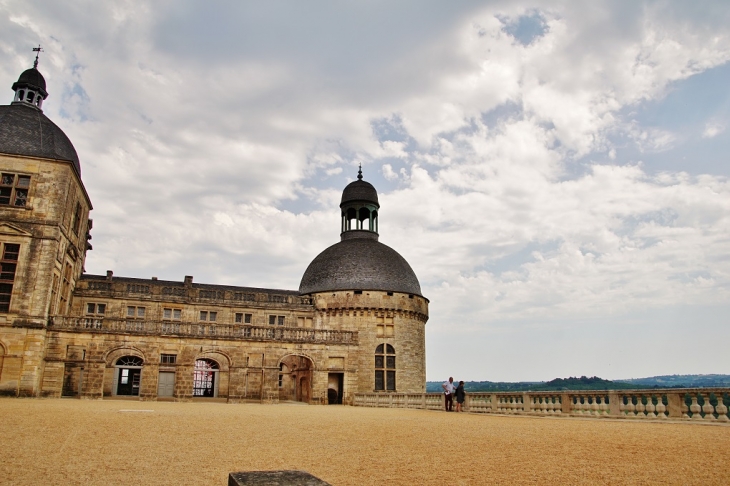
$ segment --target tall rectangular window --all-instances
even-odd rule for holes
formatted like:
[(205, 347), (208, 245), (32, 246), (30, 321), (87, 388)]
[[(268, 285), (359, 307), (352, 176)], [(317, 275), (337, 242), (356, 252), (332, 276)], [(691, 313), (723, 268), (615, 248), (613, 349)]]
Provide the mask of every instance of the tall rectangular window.
[(2, 253), (0, 263), (1, 270), (0, 273), (0, 312), (5, 313), (9, 312), (10, 303), (16, 271), (20, 245), (7, 243), (2, 245)]
[(72, 227), (74, 234), (78, 235), (79, 233), (81, 218), (81, 207), (80, 203), (77, 203), (76, 206), (74, 216), (73, 215)]
[(2, 173), (0, 177), (0, 205), (9, 205), (19, 207), (23, 207), (27, 206), (28, 192), (30, 185), (30, 176), (19, 175), (10, 173)]

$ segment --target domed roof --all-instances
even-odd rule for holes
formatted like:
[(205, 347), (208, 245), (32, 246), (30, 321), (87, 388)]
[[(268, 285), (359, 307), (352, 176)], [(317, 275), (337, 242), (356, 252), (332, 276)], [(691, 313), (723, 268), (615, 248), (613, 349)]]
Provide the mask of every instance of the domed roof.
[(0, 153), (46, 158), (58, 160), (70, 161), (80, 176), (80, 165), (78, 156), (71, 142), (62, 130), (43, 114), (41, 110), (31, 105), (24, 103), (14, 103), (10, 105), (0, 105)]
[(371, 184), (363, 180), (359, 179), (347, 185), (343, 192), (340, 206), (348, 202), (359, 201), (365, 201), (373, 203), (379, 207), (377, 191)]
[(14, 83), (12, 89), (15, 90), (18, 85), (29, 85), (33, 87), (39, 88), (45, 92), (46, 88), (46, 83), (44, 78), (40, 72), (35, 68), (31, 68), (26, 70), (21, 74), (16, 83)]
[(298, 291), (302, 294), (340, 290), (373, 290), (398, 292), (421, 295), (421, 289), (417, 277), (406, 260), (393, 249), (377, 241), (377, 235), (364, 231), (353, 232), (352, 237), (344, 239), (321, 252), (310, 264), (305, 272)]

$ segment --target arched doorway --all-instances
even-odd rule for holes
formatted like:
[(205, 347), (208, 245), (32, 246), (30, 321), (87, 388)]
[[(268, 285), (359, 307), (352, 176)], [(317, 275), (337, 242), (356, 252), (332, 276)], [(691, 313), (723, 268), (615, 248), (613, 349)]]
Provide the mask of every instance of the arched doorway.
[(141, 374), (143, 363), (143, 359), (136, 356), (123, 356), (115, 361), (115, 380), (114, 395), (125, 396), (139, 396), (141, 381)]
[(309, 358), (299, 355), (288, 355), (281, 359), (279, 366), (279, 399), (297, 401), (307, 403), (311, 402), (311, 393), (312, 374), (314, 367), (312, 362)]
[(202, 358), (195, 361), (193, 381), (193, 397), (208, 397), (212, 398), (218, 396), (219, 374), (220, 368), (219, 364), (214, 360), (206, 358)]

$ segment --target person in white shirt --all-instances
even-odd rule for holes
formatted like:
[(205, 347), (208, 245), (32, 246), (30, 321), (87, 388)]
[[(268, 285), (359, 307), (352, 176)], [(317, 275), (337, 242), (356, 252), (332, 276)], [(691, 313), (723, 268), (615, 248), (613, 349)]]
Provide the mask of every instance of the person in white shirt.
[(445, 397), (445, 407), (446, 411), (452, 411), (453, 403), (453, 396), (456, 388), (453, 383), (453, 377), (450, 377), (448, 381), (442, 384), (442, 388), (444, 389)]

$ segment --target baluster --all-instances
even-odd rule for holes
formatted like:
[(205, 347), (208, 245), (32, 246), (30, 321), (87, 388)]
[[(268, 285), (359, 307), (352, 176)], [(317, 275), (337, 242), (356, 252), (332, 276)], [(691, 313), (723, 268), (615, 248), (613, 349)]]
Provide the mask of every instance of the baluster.
[(689, 414), (689, 407), (687, 406), (686, 399), (686, 394), (682, 394), (681, 397), (681, 404), (682, 418), (685, 419), (690, 419)]
[(547, 397), (543, 396), (537, 399), (539, 400), (539, 401), (536, 408), (537, 408), (537, 412), (544, 414), (548, 413), (548, 408)]
[(560, 396), (554, 396), (553, 398), (552, 396), (553, 406), (553, 414), (561, 414), (562, 412), (562, 405)]
[(705, 413), (704, 420), (713, 421), (715, 420), (714, 413), (714, 408), (710, 402), (710, 396), (709, 392), (706, 396), (702, 395), (703, 401), (704, 399), (704, 404), (702, 408), (703, 412)]
[(702, 419), (701, 414), (701, 407), (698, 403), (698, 399), (696, 394), (693, 394), (691, 397), (692, 402), (689, 408), (692, 415), (691, 419), (694, 420), (700, 420)]
[(574, 406), (574, 413), (578, 415), (582, 415), (584, 411), (584, 398), (582, 395), (578, 395), (577, 397), (576, 395), (576, 400)]
[(655, 406), (653, 402), (653, 398), (654, 398), (652, 394), (647, 395), (647, 402), (646, 406), (647, 418), (656, 418), (656, 414), (654, 413), (655, 409)]
[(625, 402), (626, 395), (619, 395), (619, 411), (621, 416), (627, 416), (628, 414), (627, 405), (623, 402)]
[(594, 395), (590, 397), (592, 398), (590, 399), (594, 402), (592, 403), (591, 404), (591, 409), (590, 414), (593, 415), (598, 415), (598, 403), (596, 400), (596, 396)]
[(636, 413), (636, 417), (641, 419), (646, 418), (646, 415), (644, 414), (645, 406), (643, 403), (643, 395), (640, 394), (636, 396), (636, 402), (637, 402), (635, 406)]
[(607, 400), (605, 396), (601, 396), (600, 398), (599, 409), (599, 415), (602, 416), (608, 415), (608, 409)]
[(657, 417), (661, 419), (665, 419), (668, 417), (665, 415), (666, 407), (663, 402), (663, 394), (662, 396), (661, 394), (657, 396), (656, 413)]
[(581, 411), (582, 415), (590, 415), (591, 404), (590, 401), (590, 396), (587, 396), (587, 395), (582, 397), (583, 399), (581, 408), (582, 412)]
[(717, 405), (715, 409), (718, 415), (717, 420), (723, 422), (728, 422), (729, 420), (727, 415), (728, 407), (724, 404), (723, 399), (723, 393), (716, 394), (717, 400)]
[(571, 411), (570, 413), (575, 415), (579, 414), (579, 409), (580, 397), (572, 395), (570, 396), (571, 404)]

